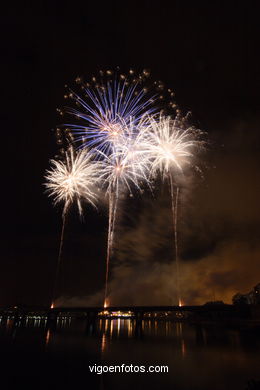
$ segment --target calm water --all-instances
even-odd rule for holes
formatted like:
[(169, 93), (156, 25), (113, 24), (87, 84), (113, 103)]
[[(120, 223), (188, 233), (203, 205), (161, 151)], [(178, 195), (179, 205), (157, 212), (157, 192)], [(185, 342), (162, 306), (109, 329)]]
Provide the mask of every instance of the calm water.
[[(136, 333), (134, 321), (129, 319), (98, 320), (94, 327), (87, 328), (84, 320), (61, 320), (55, 330), (47, 329), (43, 321), (29, 320), (25, 326), (14, 326), (12, 320), (0, 324), (1, 388), (6, 389), (32, 388), (37, 389), (140, 389), (174, 389), (178, 390), (231, 389), (246, 389), (249, 379), (260, 380), (260, 339), (259, 332), (238, 331), (213, 327), (207, 328), (192, 326), (186, 323), (175, 323), (168, 321), (143, 321), (141, 330)], [(159, 366), (166, 365), (170, 368), (168, 373), (108, 373), (101, 375), (90, 373), (89, 365), (119, 365), (124, 364), (128, 365)]]

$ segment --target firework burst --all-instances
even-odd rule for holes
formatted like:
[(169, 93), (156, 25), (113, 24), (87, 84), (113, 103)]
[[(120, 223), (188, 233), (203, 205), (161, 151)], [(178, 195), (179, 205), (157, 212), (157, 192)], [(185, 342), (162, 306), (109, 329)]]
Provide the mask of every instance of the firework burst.
[(82, 216), (82, 200), (86, 201), (96, 208), (95, 204), (97, 199), (96, 186), (100, 163), (92, 161), (93, 155), (88, 153), (86, 150), (82, 150), (76, 153), (71, 146), (65, 154), (65, 161), (57, 160), (51, 160), (52, 168), (48, 170), (45, 177), (46, 181), (45, 185), (50, 196), (54, 198), (54, 204), (62, 203), (64, 204), (63, 208), (62, 221), (63, 219), (58, 259), (53, 294), (53, 299), (51, 307), (54, 307), (54, 303), (62, 252), (64, 237), (66, 218), (69, 207), (75, 202), (77, 205), (80, 216)]
[(158, 120), (151, 118), (150, 125), (145, 131), (147, 135), (146, 149), (150, 155), (151, 161), (151, 172), (154, 177), (159, 172), (164, 180), (168, 177), (170, 187), (172, 214), (173, 218), (173, 229), (175, 252), (176, 276), (176, 288), (179, 305), (181, 305), (181, 288), (180, 288), (178, 248), (177, 215), (178, 208), (179, 194), (180, 189), (176, 183), (178, 175), (183, 175), (186, 167), (192, 165), (195, 154), (195, 150), (202, 146), (203, 142), (199, 139), (202, 132), (195, 128), (187, 125), (187, 116), (183, 117), (178, 113), (175, 118), (160, 116)]
[[(144, 124), (144, 117), (149, 125), (149, 120), (148, 116), (159, 112), (161, 108), (154, 104), (165, 98), (163, 94), (164, 85), (159, 81), (153, 83), (152, 88), (148, 81), (149, 73), (146, 69), (142, 73), (136, 74), (132, 69), (126, 74), (120, 74), (118, 71), (114, 72), (109, 70), (100, 72), (99, 76), (95, 77), (89, 82), (85, 83), (79, 78), (75, 81), (81, 85), (81, 93), (76, 93), (71, 90), (64, 97), (73, 99), (79, 109), (67, 107), (65, 111), (78, 119), (78, 124), (69, 124), (63, 125), (75, 133), (75, 141), (82, 147), (95, 148), (107, 154), (113, 153), (118, 145), (119, 147), (123, 136), (127, 136), (128, 128), (131, 123), (137, 130), (141, 123)], [(167, 90), (167, 97), (173, 107), (174, 103), (171, 101), (173, 93), (171, 90)], [(59, 110), (61, 114), (64, 111)]]
[(147, 144), (152, 162), (152, 171), (155, 175), (158, 171), (163, 177), (167, 177), (170, 174), (176, 175), (177, 174), (182, 174), (184, 169), (187, 165), (191, 165), (194, 157), (194, 150), (203, 144), (199, 139), (200, 131), (191, 126), (187, 126), (187, 117), (182, 117), (178, 114), (173, 120), (170, 116), (166, 117), (160, 116), (159, 121), (151, 117), (150, 125), (147, 129), (148, 134), (147, 139)]
[(96, 186), (100, 163), (97, 162), (93, 162), (93, 155), (88, 152), (84, 149), (76, 153), (72, 147), (65, 153), (65, 161), (51, 160), (52, 169), (47, 171), (45, 178), (47, 181), (45, 185), (50, 196), (54, 197), (54, 204), (62, 203), (64, 204), (63, 211), (63, 215), (66, 213), (70, 205), (75, 202), (78, 208), (79, 214), (82, 215), (82, 207), (81, 202), (84, 200), (95, 206), (97, 198)]
[(147, 135), (145, 130), (147, 125), (147, 116), (144, 116), (141, 120), (137, 130), (134, 121), (131, 121), (127, 127), (125, 133), (120, 138), (120, 142), (115, 149), (114, 153), (107, 155), (101, 151), (97, 151), (97, 155), (100, 156), (100, 163), (103, 167), (100, 177), (101, 181), (106, 189), (107, 193), (115, 189), (118, 196), (119, 187), (121, 190), (126, 189), (131, 193), (131, 186), (138, 190), (141, 190), (141, 183), (149, 183), (148, 177), (148, 173), (150, 165), (149, 142), (147, 142)]

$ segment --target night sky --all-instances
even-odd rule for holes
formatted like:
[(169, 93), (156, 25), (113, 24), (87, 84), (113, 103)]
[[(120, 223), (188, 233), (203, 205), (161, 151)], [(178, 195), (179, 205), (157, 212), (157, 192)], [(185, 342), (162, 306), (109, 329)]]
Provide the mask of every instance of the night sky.
[[(256, 1), (239, 2), (235, 1), (187, 1), (157, 2), (153, 1), (109, 2), (28, 1), (24, 2), (13, 2), (1, 12), (1, 34), (2, 96), (1, 113), (2, 147), (5, 157), (2, 163), (1, 263), (0, 282), (1, 287), (0, 306), (20, 303), (46, 305), (50, 303), (61, 228), (61, 209), (53, 207), (43, 189), (44, 173), (57, 150), (54, 128), (62, 122), (55, 109), (64, 106), (64, 84), (72, 85), (77, 76), (90, 77), (101, 69), (120, 67), (126, 70), (132, 67), (140, 71), (144, 68), (150, 69), (153, 79), (159, 79), (175, 91), (177, 103), (184, 112), (191, 111), (193, 123), (208, 134), (208, 149), (201, 157), (203, 178), (190, 172), (181, 190), (179, 232), (184, 302), (203, 303), (214, 298), (228, 302), (236, 291), (247, 292), (260, 281), (259, 202), (260, 195), (259, 178), (260, 115), (259, 110), (259, 7)], [(115, 252), (111, 282), (111, 302), (125, 304), (159, 303), (164, 304), (174, 302), (171, 225), (167, 187), (159, 182), (154, 195), (145, 194), (142, 199), (126, 199), (118, 220)], [(104, 281), (107, 210), (106, 205), (101, 205), (98, 212), (87, 207), (84, 222), (80, 221), (75, 210), (71, 210), (65, 241), (62, 278), (60, 284), (61, 302), (86, 304), (99, 302)]]

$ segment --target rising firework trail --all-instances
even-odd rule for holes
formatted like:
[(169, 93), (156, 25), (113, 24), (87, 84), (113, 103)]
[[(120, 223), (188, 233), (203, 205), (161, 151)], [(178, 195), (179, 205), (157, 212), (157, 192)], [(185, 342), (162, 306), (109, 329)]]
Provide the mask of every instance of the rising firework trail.
[[(178, 232), (177, 228), (178, 216), (178, 207), (179, 191), (179, 187), (175, 185), (175, 187), (174, 185), (172, 175), (169, 175), (170, 184), (171, 202), (172, 213), (173, 223), (174, 245), (175, 253), (176, 275), (176, 289), (177, 293), (178, 305), (180, 306), (182, 305), (181, 296), (180, 275), (180, 269), (178, 251)], [(174, 187), (176, 188), (175, 197), (174, 194)]]
[(106, 266), (105, 297), (104, 302), (104, 306), (107, 307), (107, 295), (109, 271), (109, 262), (113, 247), (116, 217), (120, 192), (124, 192), (126, 190), (132, 194), (132, 187), (141, 192), (141, 184), (146, 184), (150, 185), (148, 178), (148, 173), (150, 164), (149, 155), (144, 151), (147, 149), (146, 142), (146, 134), (143, 130), (147, 124), (147, 117), (145, 116), (140, 121), (137, 132), (134, 121), (131, 121), (127, 127), (120, 143), (117, 147), (115, 153), (108, 157), (104, 156), (103, 162), (105, 163), (103, 175), (101, 175), (107, 188), (107, 193), (109, 201), (109, 225), (107, 251)]
[(159, 120), (151, 119), (151, 124), (147, 131), (148, 133), (148, 148), (151, 158), (152, 170), (152, 174), (155, 175), (159, 172), (163, 179), (169, 178), (171, 200), (171, 204), (173, 219), (173, 229), (175, 253), (176, 275), (176, 286), (178, 303), (181, 305), (180, 277), (180, 269), (178, 251), (178, 234), (177, 230), (178, 212), (179, 188), (177, 184), (178, 176), (183, 174), (187, 165), (191, 165), (194, 157), (194, 150), (203, 144), (198, 137), (203, 133), (193, 127), (187, 126), (187, 116), (183, 117), (178, 113), (175, 118), (160, 116)]
[(52, 168), (46, 172), (46, 181), (45, 185), (50, 196), (54, 198), (54, 204), (63, 203), (62, 222), (62, 228), (56, 272), (53, 293), (53, 298), (51, 307), (53, 307), (55, 298), (62, 254), (65, 228), (68, 210), (73, 203), (76, 203), (80, 217), (83, 214), (82, 201), (85, 201), (96, 207), (97, 194), (96, 187), (100, 165), (100, 163), (92, 161), (94, 156), (85, 150), (82, 150), (76, 153), (71, 146), (65, 154), (65, 161), (57, 160), (51, 160)]
[(109, 264), (113, 248), (114, 236), (116, 217), (120, 195), (126, 191), (132, 193), (132, 186), (136, 190), (141, 191), (141, 183), (149, 183), (147, 176), (148, 176), (149, 159), (143, 156), (142, 158), (139, 150), (140, 144), (137, 144), (137, 140), (141, 140), (138, 138), (134, 138), (131, 143), (129, 139), (124, 143), (121, 146), (114, 154), (107, 156), (101, 152), (97, 153), (103, 156), (101, 162), (104, 165), (100, 175), (100, 180), (106, 188), (106, 193), (108, 197), (109, 205), (109, 221), (107, 245), (106, 268), (104, 302), (104, 307), (107, 307), (109, 270)]

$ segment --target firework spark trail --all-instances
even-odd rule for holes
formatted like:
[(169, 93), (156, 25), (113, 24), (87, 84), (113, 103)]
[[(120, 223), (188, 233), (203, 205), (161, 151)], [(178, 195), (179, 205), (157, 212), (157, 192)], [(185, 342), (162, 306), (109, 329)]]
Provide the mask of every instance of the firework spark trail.
[(100, 169), (100, 163), (92, 161), (92, 154), (83, 149), (76, 154), (71, 146), (65, 155), (65, 162), (61, 161), (51, 160), (52, 168), (46, 172), (47, 174), (45, 177), (46, 181), (45, 185), (50, 196), (54, 197), (54, 204), (60, 203), (64, 203), (62, 215), (62, 228), (57, 265), (56, 270), (53, 294), (52, 308), (54, 303), (60, 269), (63, 245), (66, 220), (69, 207), (75, 202), (81, 217), (83, 212), (81, 203), (83, 199), (95, 207), (96, 207), (95, 203), (97, 199), (96, 187), (98, 174)]
[(105, 282), (104, 303), (104, 307), (108, 307), (108, 301), (107, 299), (108, 295), (108, 290), (109, 270), (109, 266), (110, 260), (112, 253), (114, 237), (115, 222), (117, 209), (118, 196), (113, 192), (110, 189), (109, 194), (109, 224), (108, 228), (107, 245), (106, 266)]
[(170, 181), (171, 205), (172, 209), (173, 227), (174, 242), (175, 252), (176, 277), (176, 285), (177, 297), (178, 305), (181, 306), (182, 298), (181, 298), (180, 277), (180, 267), (178, 253), (178, 232), (177, 228), (178, 220), (178, 207), (179, 191), (179, 187), (176, 186), (176, 192), (174, 197), (174, 187), (173, 178), (171, 174), (169, 175)]
[(51, 308), (53, 308), (56, 295), (56, 291), (57, 291), (59, 275), (61, 262), (62, 253), (63, 249), (64, 235), (66, 222), (67, 212), (64, 212), (62, 216), (62, 228), (60, 240), (59, 251), (57, 263), (56, 268), (54, 283), (52, 297), (52, 301)]
[[(109, 265), (113, 247), (115, 228), (119, 197), (120, 193), (126, 190), (131, 193), (132, 193), (131, 187), (134, 186), (134, 188), (141, 191), (140, 182), (148, 182), (147, 176), (148, 170), (148, 158), (142, 159), (134, 154), (132, 148), (130, 153), (129, 145), (126, 141), (114, 154), (107, 156), (103, 152), (98, 151), (99, 156), (101, 153), (103, 160), (100, 161), (103, 165), (103, 169), (100, 175), (100, 179), (104, 186), (106, 186), (106, 193), (108, 197), (109, 205), (109, 222), (108, 231), (107, 248), (106, 267), (105, 290), (104, 307), (107, 307), (109, 270)], [(138, 150), (138, 155), (140, 155)]]
[(176, 187), (175, 204), (174, 224), (175, 245), (175, 250), (176, 268), (177, 288), (177, 290), (179, 298), (178, 303), (180, 307), (182, 304), (181, 290), (180, 271), (180, 266), (178, 254), (178, 231), (177, 227), (178, 221), (178, 209), (179, 191), (179, 187)]
[[(152, 167), (152, 174), (155, 175), (159, 171), (163, 179), (168, 177), (170, 182), (171, 205), (172, 211), (175, 255), (176, 273), (176, 285), (178, 304), (181, 305), (180, 276), (178, 249), (178, 237), (177, 228), (178, 216), (177, 211), (178, 207), (179, 189), (174, 183), (174, 178), (181, 174), (183, 175), (185, 167), (191, 164), (194, 154), (193, 149), (202, 145), (202, 143), (199, 139), (200, 131), (195, 129), (192, 127), (187, 127), (187, 117), (182, 117), (178, 115), (174, 118), (160, 116), (159, 120), (151, 119), (151, 126), (147, 129), (148, 135), (148, 149), (150, 152)], [(176, 194), (174, 198), (174, 186), (176, 186)]]

